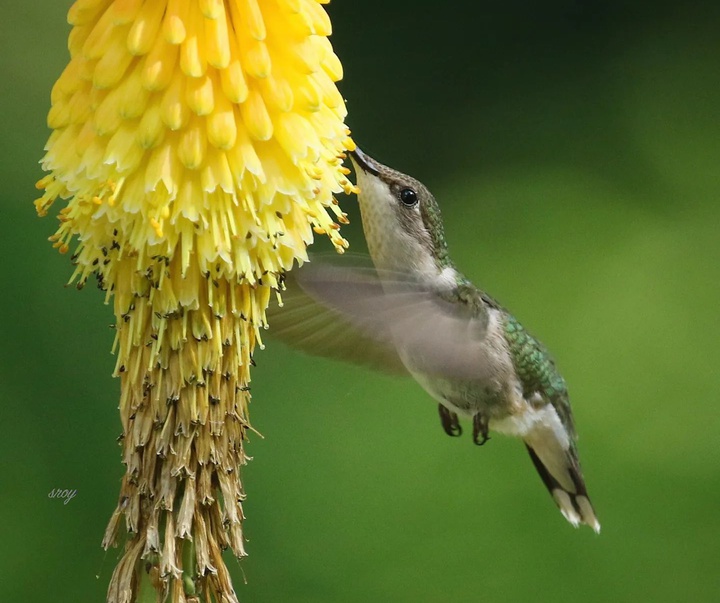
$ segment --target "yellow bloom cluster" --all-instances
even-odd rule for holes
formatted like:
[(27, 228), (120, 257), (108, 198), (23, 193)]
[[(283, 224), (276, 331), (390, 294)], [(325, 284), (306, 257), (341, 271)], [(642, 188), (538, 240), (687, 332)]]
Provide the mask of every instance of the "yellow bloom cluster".
[(183, 275), (195, 264), (203, 274), (209, 270), (230, 279), (241, 278), (252, 284), (265, 273), (288, 269), (312, 239), (308, 224), (329, 233), (338, 248), (346, 245), (325, 209), (329, 206), (341, 221), (344, 217), (332, 202), (332, 193), (353, 190), (341, 162), (343, 151), (353, 146), (343, 122), (346, 108), (334, 82), (342, 77), (342, 68), (326, 36), (331, 32), (328, 16), (317, 0), (114, 0), (79, 0), (71, 9), (70, 63), (54, 87), (48, 123), (53, 130), (42, 166), (51, 173), (38, 183), (46, 192), (35, 204), (42, 215), (58, 196), (72, 198), (62, 214), (56, 245), (66, 251), (73, 235), (80, 236), (78, 276), (83, 280), (95, 271), (103, 244), (109, 248), (119, 230), (143, 269), (153, 256), (180, 254)]
[(76, 242), (74, 279), (81, 287), (92, 274), (115, 305), (117, 372), (120, 377), (125, 474), (118, 506), (106, 534), (105, 545), (113, 544), (121, 517), (132, 535), (110, 585), (109, 601), (134, 600), (140, 558), (152, 566), (151, 577), (158, 590), (172, 591), (174, 601), (201, 592), (218, 600), (236, 600), (220, 552), (227, 547), (244, 556), (241, 527), (243, 491), (237, 471), (246, 461), (243, 445), (248, 428), (249, 370), (271, 292), (294, 261), (303, 262), (314, 232), (327, 234), (340, 252), (348, 245), (337, 230), (347, 220), (332, 195), (355, 190), (341, 161), (354, 146), (344, 122), (347, 109), (334, 83), (342, 77), (342, 67), (327, 38), (332, 26), (320, 0), (77, 0), (69, 12), (71, 61), (53, 88), (48, 123), (52, 131), (42, 165), (48, 173), (37, 185), (44, 193), (34, 204), (43, 216), (58, 197), (68, 201), (59, 213), (60, 227), (51, 240), (64, 253)]

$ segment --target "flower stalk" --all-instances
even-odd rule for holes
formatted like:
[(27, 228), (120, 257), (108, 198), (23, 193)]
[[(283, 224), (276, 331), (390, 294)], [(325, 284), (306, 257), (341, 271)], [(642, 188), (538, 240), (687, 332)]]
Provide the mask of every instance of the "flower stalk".
[(221, 552), (229, 548), (237, 558), (245, 556), (242, 501), (246, 498), (239, 472), (247, 460), (251, 368), (271, 294), (281, 288), (281, 275), (303, 260), (314, 233), (327, 234), (339, 252), (348, 246), (338, 227), (347, 221), (333, 194), (355, 191), (341, 162), (354, 146), (344, 122), (346, 107), (335, 85), (343, 73), (328, 39), (332, 26), (321, 2), (313, 0), (77, 0), (70, 10), (70, 62), (53, 88), (48, 123), (52, 130), (42, 164), (48, 174), (37, 183), (43, 193), (35, 203), (39, 215), (46, 215), (57, 198), (67, 201), (58, 216), (61, 225), (50, 241), (64, 254), (73, 246), (74, 282), (80, 288), (93, 276), (115, 310), (115, 370), (121, 384), (122, 459), (126, 469), (116, 507), (103, 540), (105, 548), (116, 545), (121, 526), (127, 534), (124, 553), (110, 581), (108, 602), (137, 602), (150, 587), (164, 601), (237, 601)]

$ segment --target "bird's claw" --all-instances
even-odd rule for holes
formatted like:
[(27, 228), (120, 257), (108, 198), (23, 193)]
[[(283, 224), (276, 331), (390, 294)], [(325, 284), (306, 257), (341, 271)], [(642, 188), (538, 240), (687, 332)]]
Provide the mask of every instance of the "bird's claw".
[(481, 447), (484, 444), (490, 439), (489, 435), (489, 430), (488, 419), (480, 413), (473, 416), (473, 443)]
[(457, 414), (451, 411), (441, 404), (439, 404), (438, 408), (442, 426), (446, 434), (455, 437), (462, 435), (462, 429)]

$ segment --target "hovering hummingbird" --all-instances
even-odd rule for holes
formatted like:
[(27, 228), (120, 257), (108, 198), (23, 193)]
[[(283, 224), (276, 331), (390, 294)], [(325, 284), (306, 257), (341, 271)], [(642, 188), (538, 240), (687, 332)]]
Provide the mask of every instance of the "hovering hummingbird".
[(473, 443), (483, 445), (492, 431), (522, 438), (538, 473), (565, 518), (575, 527), (585, 523), (599, 533), (600, 526), (589, 498), (580, 467), (576, 445), (576, 436), (566, 384), (544, 346), (527, 332), (516, 318), (457, 271), (449, 256), (438, 204), (428, 189), (416, 179), (385, 166), (358, 150), (350, 153), (360, 190), (358, 195), (364, 232), (374, 268), (352, 266), (342, 262), (310, 262), (292, 273), (301, 291), (288, 286), (285, 308), (269, 311), (270, 332), (294, 346), (312, 354), (353, 361), (386, 371), (410, 374), (438, 403), (441, 426), (450, 437), (462, 434), (459, 416), (471, 420)]

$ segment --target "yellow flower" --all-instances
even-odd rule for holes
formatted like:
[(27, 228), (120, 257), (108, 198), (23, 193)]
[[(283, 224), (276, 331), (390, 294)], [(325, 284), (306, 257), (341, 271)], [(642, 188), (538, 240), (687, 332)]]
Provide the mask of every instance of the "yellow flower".
[(348, 246), (337, 230), (346, 219), (332, 195), (355, 190), (341, 161), (354, 146), (344, 122), (347, 109), (334, 83), (342, 77), (342, 67), (329, 42), (331, 24), (320, 0), (78, 0), (69, 11), (71, 61), (53, 88), (48, 123), (52, 131), (42, 166), (48, 173), (37, 185), (45, 192), (34, 204), (43, 216), (57, 198), (67, 199), (53, 244), (65, 253), (74, 244), (75, 281), (80, 287), (94, 274), (116, 312), (116, 375), (120, 375), (124, 475), (119, 502), (104, 538), (105, 547), (115, 543), (118, 524), (123, 518), (130, 536), (109, 588), (108, 601), (136, 601), (139, 585), (150, 583), (179, 601), (191, 596), (236, 601), (220, 551), (227, 547), (243, 557), (242, 510), (243, 491), (237, 470), (246, 462), (244, 443), (248, 429), (249, 371), (270, 296), (281, 274), (303, 259), (314, 232), (327, 233), (339, 251)]

